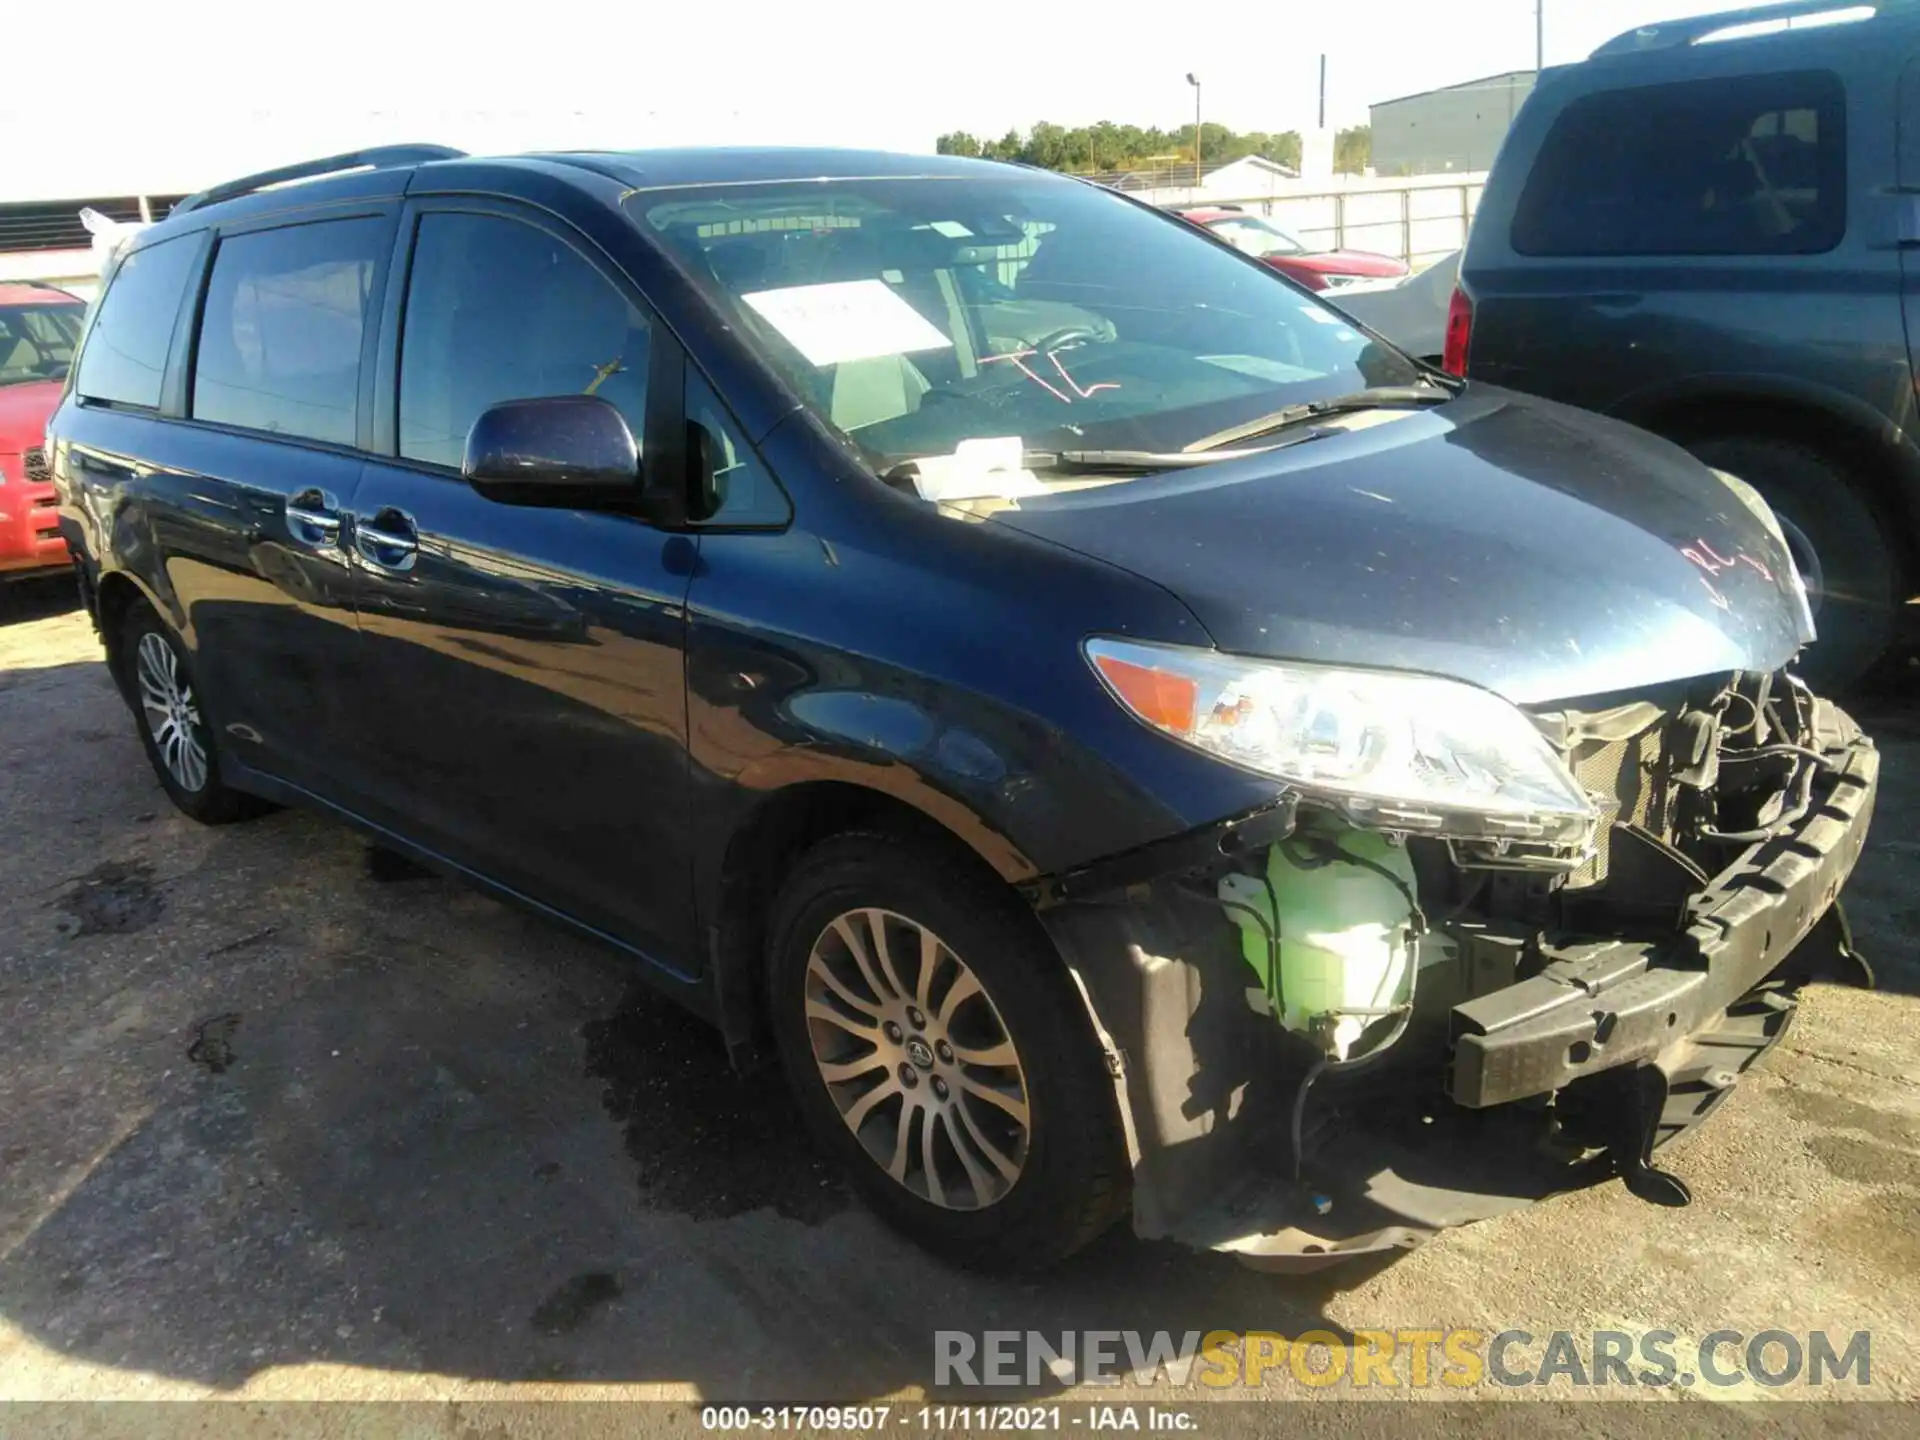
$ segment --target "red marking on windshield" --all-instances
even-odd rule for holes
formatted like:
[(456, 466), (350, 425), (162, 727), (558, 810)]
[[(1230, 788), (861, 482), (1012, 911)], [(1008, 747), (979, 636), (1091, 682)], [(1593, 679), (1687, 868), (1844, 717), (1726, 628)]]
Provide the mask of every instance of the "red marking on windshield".
[(1009, 361), (1024, 375), (1064, 403), (1072, 404), (1072, 397), (1058, 389), (1023, 363), (1026, 357), (1036, 353), (1032, 349), (1000, 355), (982, 357), (982, 363), (990, 363), (998, 361)]
[(1102, 390), (1116, 390), (1120, 388), (1117, 382), (1099, 382), (1087, 387), (1082, 387), (1066, 369), (1056, 353), (1049, 353), (1047, 357), (1061, 377), (1084, 399)]
[(1024, 362), (1038, 352), (1031, 347), (1013, 352), (981, 357), (981, 364), (1005, 361), (1014, 365), (1021, 373), (1064, 403), (1071, 404), (1076, 396), (1080, 399), (1086, 399), (1103, 390), (1116, 390), (1121, 388), (1117, 382), (1097, 382), (1089, 386), (1082, 386), (1066, 369), (1056, 354), (1050, 352), (1045, 356), (1064, 382), (1075, 393), (1071, 395), (1058, 388)]

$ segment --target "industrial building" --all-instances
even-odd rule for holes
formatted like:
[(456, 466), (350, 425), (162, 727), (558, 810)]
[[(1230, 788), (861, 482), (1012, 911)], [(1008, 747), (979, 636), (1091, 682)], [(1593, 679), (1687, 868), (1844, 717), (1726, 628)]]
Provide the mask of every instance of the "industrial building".
[(1374, 172), (1382, 177), (1454, 172), (1487, 172), (1516, 114), (1536, 80), (1535, 70), (1509, 72), (1370, 105), (1372, 160)]

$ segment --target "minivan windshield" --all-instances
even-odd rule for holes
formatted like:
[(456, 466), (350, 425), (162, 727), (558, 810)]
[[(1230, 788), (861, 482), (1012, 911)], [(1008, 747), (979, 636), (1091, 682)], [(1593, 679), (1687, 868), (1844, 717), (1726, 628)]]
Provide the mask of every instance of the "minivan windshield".
[(1148, 455), (1197, 449), (1224, 434), (1261, 430), (1260, 418), (1365, 391), (1426, 384), (1422, 368), (1274, 273), (1198, 235), (1190, 226), (1093, 186), (1009, 169), (964, 177), (834, 179), (642, 191), (627, 201), (631, 212), (768, 363), (828, 422), (853, 440), (882, 475), (911, 459), (951, 456), (969, 440), (1027, 452)]

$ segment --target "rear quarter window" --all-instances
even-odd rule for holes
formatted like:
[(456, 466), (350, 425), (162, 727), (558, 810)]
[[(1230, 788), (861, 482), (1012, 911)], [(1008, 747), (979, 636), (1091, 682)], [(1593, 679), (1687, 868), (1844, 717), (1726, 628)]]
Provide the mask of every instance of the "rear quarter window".
[(114, 274), (86, 340), (75, 380), (75, 391), (83, 399), (149, 408), (158, 407), (174, 326), (199, 247), (197, 236), (180, 236), (143, 247), (127, 256)]
[(1812, 71), (1694, 81), (1596, 93), (1572, 102), (1555, 121), (1536, 158), (1517, 207), (1511, 233), (1513, 249), (1521, 255), (1549, 257), (1815, 254), (1833, 249), (1845, 234), (1847, 199), (1845, 97), (1841, 80), (1830, 72)]

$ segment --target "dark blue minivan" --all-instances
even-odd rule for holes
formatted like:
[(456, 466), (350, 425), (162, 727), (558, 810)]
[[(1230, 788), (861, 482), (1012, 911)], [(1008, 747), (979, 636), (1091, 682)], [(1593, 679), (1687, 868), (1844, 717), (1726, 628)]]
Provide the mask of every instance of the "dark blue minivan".
[(216, 824), (289, 804), (326, 809), (393, 849), (597, 936), (720, 1031), (742, 1067), (778, 1059), (808, 1124), (886, 1219), (965, 1264), (1044, 1266), (1130, 1211), (1137, 1230), (1292, 1267), (1385, 1250), (1609, 1174), (1663, 1204), (1687, 1199), (1653, 1151), (1703, 1116), (1785, 1029), (1798, 983), (1819, 972), (1862, 977), (1834, 899), (1863, 843), (1878, 773), (1871, 742), (1792, 670), (1812, 627), (1782, 530), (1754, 491), (1639, 430), (1424, 368), (1251, 258), (1117, 193), (1013, 165), (857, 152), (754, 150), (478, 157), (404, 146), (298, 165), (192, 196), (118, 255), (49, 434), (62, 518), (85, 597), (162, 786), (186, 814)]

